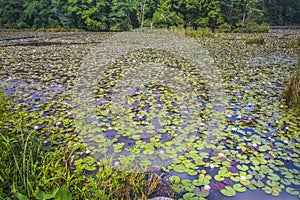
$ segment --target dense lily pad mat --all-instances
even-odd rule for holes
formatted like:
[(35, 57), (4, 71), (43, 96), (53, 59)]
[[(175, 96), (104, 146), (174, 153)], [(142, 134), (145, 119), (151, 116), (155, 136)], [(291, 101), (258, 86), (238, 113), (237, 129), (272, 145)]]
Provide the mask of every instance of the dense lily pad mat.
[[(300, 172), (299, 138), (300, 130), (299, 117), (295, 116), (293, 110), (289, 110), (279, 96), (284, 88), (284, 82), (294, 68), (297, 49), (285, 49), (286, 39), (276, 35), (258, 35), (265, 38), (266, 43), (262, 45), (246, 45), (245, 41), (248, 35), (233, 35), (228, 34), (213, 38), (203, 38), (198, 41), (214, 60), (215, 73), (199, 68), (187, 58), (171, 51), (148, 48), (128, 52), (116, 58), (98, 78), (93, 100), (95, 113), (95, 118), (82, 117), (85, 121), (78, 121), (78, 110), (73, 103), (72, 88), (77, 86), (76, 78), (84, 57), (91, 48), (93, 44), (83, 45), (78, 44), (41, 46), (7, 46), (1, 48), (1, 83), (6, 92), (16, 100), (15, 110), (26, 109), (31, 111), (28, 117), (37, 119), (36, 128), (45, 133), (45, 143), (55, 145), (62, 139), (54, 136), (59, 131), (68, 135), (79, 135), (73, 142), (73, 150), (78, 153), (73, 166), (79, 165), (92, 172), (97, 169), (96, 160), (104, 156), (111, 156), (116, 167), (137, 162), (149, 171), (164, 172), (163, 178), (169, 181), (182, 199), (227, 199), (237, 199), (243, 195), (255, 195), (252, 190), (262, 191), (265, 195), (293, 199), (299, 198)], [(172, 87), (162, 83), (157, 85), (159, 74), (165, 72), (167, 79), (174, 79), (178, 82), (186, 82), (187, 92), (176, 93), (176, 84)], [(209, 77), (217, 74), (222, 84), (214, 87)], [(189, 100), (186, 96), (193, 97), (193, 102), (188, 102), (189, 108), (184, 111), (180, 105)], [(212, 95), (211, 89), (220, 91), (221, 95)], [(85, 144), (87, 149), (77, 149), (79, 143)], [(135, 84), (127, 80), (128, 72), (132, 80), (138, 80)], [(191, 117), (192, 126), (185, 126)], [(153, 77), (154, 82), (142, 82)], [(97, 41), (102, 41), (105, 37), (101, 36)], [(99, 35), (93, 35), (94, 40)]]

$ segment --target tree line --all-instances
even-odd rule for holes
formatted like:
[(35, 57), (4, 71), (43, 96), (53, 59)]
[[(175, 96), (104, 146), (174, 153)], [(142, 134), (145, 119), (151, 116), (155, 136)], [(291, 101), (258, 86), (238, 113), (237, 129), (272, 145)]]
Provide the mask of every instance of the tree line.
[(242, 29), (248, 25), (259, 24), (264, 24), (273, 26), (296, 25), (300, 25), (300, 0), (0, 0), (0, 28), (14, 28), (18, 29), (31, 28), (35, 29), (44, 28), (73, 28), (82, 29), (90, 31), (121, 31), (135, 28), (152, 26), (160, 28), (179, 27), (190, 27), (194, 29), (210, 27), (213, 31), (217, 28), (228, 30)]

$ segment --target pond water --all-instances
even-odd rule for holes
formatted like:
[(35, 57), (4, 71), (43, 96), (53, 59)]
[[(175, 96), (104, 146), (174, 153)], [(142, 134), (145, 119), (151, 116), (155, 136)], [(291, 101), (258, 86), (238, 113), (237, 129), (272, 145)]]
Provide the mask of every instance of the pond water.
[[(212, 200), (241, 199), (272, 199), (276, 200), (287, 199), (291, 200), (300, 198), (300, 157), (299, 150), (300, 118), (294, 115), (280, 99), (280, 93), (284, 87), (284, 76), (290, 71), (296, 60), (295, 55), (291, 54), (289, 59), (276, 51), (268, 54), (252, 55), (246, 59), (241, 56), (241, 61), (232, 54), (240, 68), (227, 64), (235, 60), (222, 63), (215, 52), (192, 39), (173, 35), (160, 35), (136, 32), (115, 34), (108, 39), (106, 35), (97, 40), (93, 37), (95, 42), (100, 44), (87, 51), (83, 45), (75, 44), (78, 39), (88, 35), (61, 35), (52, 38), (56, 41), (66, 37), (69, 45), (61, 45), (10, 46), (6, 44), (9, 40), (4, 40), (5, 44), (1, 51), (1, 63), (0, 84), (7, 94), (15, 99), (15, 110), (28, 109), (37, 119), (41, 129), (50, 131), (56, 122), (62, 122), (65, 134), (76, 134), (81, 141), (87, 145), (86, 155), (98, 158), (111, 157), (116, 169), (128, 170), (136, 164), (145, 169), (161, 174), (166, 184), (170, 184), (179, 193), (178, 198), (190, 199), (195, 198)], [(86, 170), (92, 172), (96, 168), (87, 164)], [(77, 163), (86, 163), (83, 157)]]

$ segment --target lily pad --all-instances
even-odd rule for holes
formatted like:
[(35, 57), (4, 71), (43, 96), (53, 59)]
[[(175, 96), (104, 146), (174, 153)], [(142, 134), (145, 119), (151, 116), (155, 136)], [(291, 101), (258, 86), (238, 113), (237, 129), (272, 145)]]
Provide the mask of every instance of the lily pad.
[(231, 187), (229, 186), (225, 186), (225, 188), (219, 191), (224, 195), (230, 197), (232, 197), (236, 195), (236, 191)]
[(292, 195), (299, 195), (300, 193), (298, 188), (298, 190), (294, 188), (290, 187), (287, 187), (286, 190), (286, 192)]
[(240, 184), (234, 184), (233, 187), (233, 189), (237, 191), (238, 192), (245, 192), (247, 190), (246, 187)]

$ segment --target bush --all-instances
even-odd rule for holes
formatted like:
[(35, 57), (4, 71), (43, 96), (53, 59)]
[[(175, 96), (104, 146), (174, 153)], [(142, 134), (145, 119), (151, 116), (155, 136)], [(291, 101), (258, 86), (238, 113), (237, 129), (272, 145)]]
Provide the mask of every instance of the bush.
[(230, 26), (226, 23), (223, 24), (219, 26), (219, 31), (225, 33), (229, 33), (231, 30)]
[(245, 28), (245, 32), (250, 33), (268, 33), (269, 29), (269, 27), (266, 23), (260, 24), (259, 24), (255, 22), (251, 22), (247, 23)]
[(259, 24), (255, 22), (249, 21), (251, 22), (246, 22), (245, 24), (241, 23), (237, 23), (235, 29), (234, 28), (233, 32), (238, 33), (268, 33), (270, 26), (264, 23), (260, 24)]

